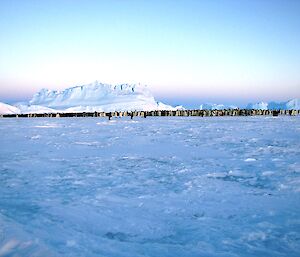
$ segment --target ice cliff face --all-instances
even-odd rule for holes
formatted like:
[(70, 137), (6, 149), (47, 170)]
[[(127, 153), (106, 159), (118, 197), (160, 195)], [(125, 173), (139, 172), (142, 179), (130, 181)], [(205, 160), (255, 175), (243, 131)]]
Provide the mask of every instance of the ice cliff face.
[(120, 111), (143, 110), (172, 109), (171, 106), (156, 102), (153, 96), (146, 86), (138, 84), (125, 84), (115, 85), (103, 84), (96, 81), (96, 82), (86, 85), (69, 88), (62, 91), (55, 91), (44, 89), (35, 94), (28, 104), (35, 105), (56, 109), (62, 109), (68, 111)]

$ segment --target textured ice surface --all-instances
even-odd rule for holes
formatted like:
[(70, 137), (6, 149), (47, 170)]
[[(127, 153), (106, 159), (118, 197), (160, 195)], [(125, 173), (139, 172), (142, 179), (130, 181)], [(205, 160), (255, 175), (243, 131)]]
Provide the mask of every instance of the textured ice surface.
[(147, 256), (151, 257), (228, 256), (300, 256), (300, 117), (210, 117), (206, 118), (190, 117), (154, 117), (156, 118), (116, 119), (109, 121), (103, 118), (0, 119), (0, 256), (103, 256), (130, 257)]

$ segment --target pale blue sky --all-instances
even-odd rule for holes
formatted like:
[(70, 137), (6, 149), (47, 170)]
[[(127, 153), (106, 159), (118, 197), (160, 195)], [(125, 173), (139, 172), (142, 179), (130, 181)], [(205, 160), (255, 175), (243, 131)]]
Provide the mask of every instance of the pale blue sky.
[(210, 0), (200, 1), (177, 0), (170, 1), (116, 0), (98, 1), (54, 0), (48, 1), (0, 0), (0, 101), (13, 101), (30, 97), (33, 93), (42, 88), (60, 89), (91, 82), (95, 80), (108, 83), (125, 83), (140, 82), (148, 85), (158, 99), (187, 104), (208, 102), (243, 103), (262, 100), (286, 100), (290, 98), (300, 97), (300, 0)]

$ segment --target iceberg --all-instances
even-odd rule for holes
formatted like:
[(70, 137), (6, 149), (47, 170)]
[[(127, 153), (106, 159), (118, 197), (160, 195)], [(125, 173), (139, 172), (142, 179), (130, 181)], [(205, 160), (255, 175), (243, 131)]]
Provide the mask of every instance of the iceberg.
[(139, 84), (127, 84), (113, 85), (100, 83), (97, 81), (90, 84), (68, 88), (62, 91), (56, 91), (44, 89), (35, 94), (29, 102), (29, 106), (43, 106), (55, 110), (59, 110), (67, 112), (86, 112), (103, 111), (107, 112), (112, 111), (130, 111), (139, 110), (143, 111), (158, 110), (170, 110), (174, 109), (173, 107), (156, 101), (154, 97), (146, 86)]
[(217, 104), (211, 103), (204, 103), (206, 104), (201, 104), (199, 108), (201, 110), (214, 110), (231, 109), (237, 109), (238, 107), (234, 105)]
[(0, 114), (17, 114), (21, 113), (20, 109), (14, 106), (0, 102)]
[(299, 98), (295, 98), (285, 102), (273, 102), (275, 101), (267, 102), (251, 103), (247, 105), (246, 109), (252, 109), (271, 110), (300, 110), (300, 100)]
[(95, 112), (130, 111), (142, 111), (165, 110), (170, 110), (183, 109), (182, 106), (175, 107), (156, 101), (154, 97), (147, 86), (139, 84), (125, 84), (113, 85), (96, 82), (85, 85), (72, 87), (61, 91), (45, 89), (43, 89), (36, 93), (29, 102), (16, 103), (14, 106), (3, 103), (0, 103), (0, 114), (14, 114), (45, 113), (70, 112)]

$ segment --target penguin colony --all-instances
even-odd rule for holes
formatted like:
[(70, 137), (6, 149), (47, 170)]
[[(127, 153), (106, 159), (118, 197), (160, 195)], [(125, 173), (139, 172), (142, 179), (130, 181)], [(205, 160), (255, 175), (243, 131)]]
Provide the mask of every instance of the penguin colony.
[(300, 115), (300, 110), (261, 110), (251, 109), (253, 110), (245, 109), (227, 109), (223, 110), (167, 110), (145, 111), (132, 111), (98, 112), (91, 112), (69, 113), (41, 113), (19, 114), (0, 114), (0, 118), (25, 118), (48, 117), (105, 117), (109, 119), (113, 117), (129, 117), (133, 120), (133, 117), (149, 117), (172, 116), (184, 117), (193, 116), (203, 117), (222, 116), (249, 116), (266, 115), (270, 116), (287, 115), (293, 116)]

